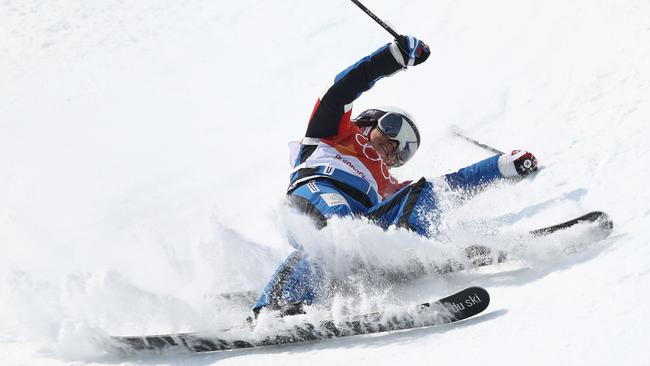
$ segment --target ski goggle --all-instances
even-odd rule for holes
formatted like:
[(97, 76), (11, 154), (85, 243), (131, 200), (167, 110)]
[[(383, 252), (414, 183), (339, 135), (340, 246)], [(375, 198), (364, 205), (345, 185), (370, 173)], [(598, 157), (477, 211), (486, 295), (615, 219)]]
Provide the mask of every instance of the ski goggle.
[(398, 145), (395, 152), (396, 156), (396, 163), (392, 166), (397, 167), (404, 165), (414, 155), (418, 148), (420, 139), (419, 134), (413, 122), (407, 116), (392, 112), (387, 112), (377, 120), (377, 127), (384, 136), (391, 140), (396, 141)]

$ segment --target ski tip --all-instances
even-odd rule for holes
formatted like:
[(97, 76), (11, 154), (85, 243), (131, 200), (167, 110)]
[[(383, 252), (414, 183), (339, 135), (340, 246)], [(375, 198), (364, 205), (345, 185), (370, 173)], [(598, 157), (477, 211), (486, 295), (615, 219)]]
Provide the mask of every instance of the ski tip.
[(465, 291), (472, 295), (476, 296), (480, 296), (482, 305), (484, 306), (484, 309), (487, 308), (490, 302), (490, 296), (487, 290), (481, 287), (475, 286), (466, 289)]
[(612, 231), (614, 226), (613, 222), (607, 213), (600, 211), (592, 211), (576, 219), (579, 222), (595, 223), (601, 230), (608, 233)]
[(475, 286), (467, 288), (440, 300), (441, 303), (453, 313), (456, 321), (462, 320), (478, 314), (487, 309), (490, 302), (490, 296), (487, 290), (481, 287)]
[(584, 216), (590, 215), (591, 216), (589, 221), (595, 222), (603, 229), (612, 230), (614, 225), (613, 226), (613, 222), (607, 213), (600, 211), (593, 211)]

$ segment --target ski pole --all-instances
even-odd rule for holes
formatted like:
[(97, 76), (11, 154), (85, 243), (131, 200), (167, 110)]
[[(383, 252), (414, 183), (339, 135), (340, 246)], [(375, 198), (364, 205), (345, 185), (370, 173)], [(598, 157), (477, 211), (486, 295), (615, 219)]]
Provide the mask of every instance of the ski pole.
[(391, 27), (383, 21), (372, 12), (359, 1), (357, 0), (350, 0), (380, 25), (387, 31), (395, 38), (398, 38), (399, 34)]
[(464, 135), (458, 131), (454, 129), (452, 129), (452, 133), (457, 136), (478, 146), (488, 151), (498, 154), (502, 155), (505, 153), (504, 152), (489, 145), (480, 142), (476, 140)]

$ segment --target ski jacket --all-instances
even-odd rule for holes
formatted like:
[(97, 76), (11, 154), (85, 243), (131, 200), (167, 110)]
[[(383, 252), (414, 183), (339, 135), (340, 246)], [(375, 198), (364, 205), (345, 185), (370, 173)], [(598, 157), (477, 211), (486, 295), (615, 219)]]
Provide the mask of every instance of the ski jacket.
[[(317, 101), (311, 115), (305, 136), (300, 143), (296, 142), (290, 145), (293, 170), (290, 176), (289, 193), (308, 181), (314, 179), (326, 179), (332, 182), (336, 187), (367, 207), (381, 203), (412, 181), (400, 182), (391, 175), (389, 168), (369, 142), (370, 127), (361, 128), (351, 121), (352, 103), (364, 92), (372, 88), (379, 79), (391, 75), (404, 68), (396, 61), (388, 44), (371, 54), (363, 58), (337, 75), (334, 82)], [(470, 189), (501, 176), (497, 165), (498, 155), (444, 176), (451, 189)]]
[(402, 66), (396, 61), (387, 44), (375, 52), (359, 61), (337, 75), (333, 84), (317, 101), (311, 115), (305, 137), (300, 144), (296, 143), (291, 147), (294, 158), (289, 191), (302, 183), (315, 178), (324, 178), (339, 183), (342, 188), (350, 191), (351, 195), (368, 206), (380, 202), (389, 197), (410, 182), (399, 183), (391, 174), (389, 168), (382, 160), (378, 152), (370, 145), (368, 138), (371, 128), (359, 128), (351, 121), (352, 103), (364, 92), (368, 90), (380, 79), (401, 70)]

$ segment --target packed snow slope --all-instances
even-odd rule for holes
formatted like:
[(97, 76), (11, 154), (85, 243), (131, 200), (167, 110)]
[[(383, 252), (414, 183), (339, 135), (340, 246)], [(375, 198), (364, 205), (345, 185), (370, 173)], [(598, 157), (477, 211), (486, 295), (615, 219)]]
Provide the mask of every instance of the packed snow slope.
[[(287, 143), (302, 136), (315, 100), (338, 72), (390, 40), (389, 35), (348, 1), (243, 1), (121, 0), (74, 1), (4, 0), (0, 6), (0, 365), (254, 365), (409, 364), (650, 365), (645, 351), (650, 323), (650, 189), (650, 143), (650, 2), (643, 0), (596, 1), (472, 0), (407, 1), (368, 0), (365, 4), (403, 33), (419, 36), (431, 46), (432, 55), (426, 63), (383, 80), (356, 102), (355, 111), (378, 105), (397, 105), (411, 112), (420, 123), (423, 145), (411, 163), (395, 172), (403, 180), (444, 174), (489, 156), (486, 152), (449, 134), (452, 124), (475, 138), (502, 149), (525, 148), (535, 153), (544, 167), (533, 179), (493, 187), (462, 207), (451, 209), (444, 224), (449, 241), (424, 240), (402, 231), (383, 232), (364, 223), (338, 219), (320, 233), (283, 206), (289, 168)], [(196, 356), (187, 354), (115, 356), (91, 340), (106, 334), (140, 334), (194, 330), (238, 321), (245, 313), (232, 314), (214, 305), (214, 294), (238, 290), (259, 291), (280, 261), (290, 252), (285, 233), (294, 229), (311, 248), (323, 252), (334, 270), (349, 271), (351, 256), (376, 266), (398, 266), (415, 257), (424, 262), (453, 256), (458, 247), (492, 228), (498, 233), (484, 243), (498, 249), (509, 249), (508, 235), (553, 223), (596, 209), (608, 212), (616, 223), (612, 237), (571, 254), (576, 239), (560, 237), (535, 242), (514, 255), (516, 262), (444, 276), (431, 275), (412, 283), (368, 292), (359, 309), (429, 300), (473, 284), (489, 289), (493, 301), (485, 315), (459, 325), (266, 349)]]

